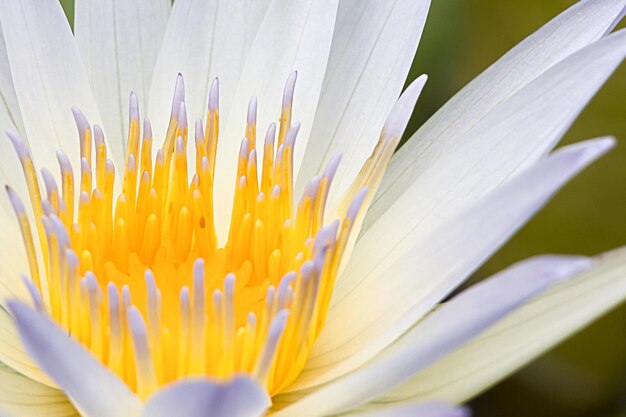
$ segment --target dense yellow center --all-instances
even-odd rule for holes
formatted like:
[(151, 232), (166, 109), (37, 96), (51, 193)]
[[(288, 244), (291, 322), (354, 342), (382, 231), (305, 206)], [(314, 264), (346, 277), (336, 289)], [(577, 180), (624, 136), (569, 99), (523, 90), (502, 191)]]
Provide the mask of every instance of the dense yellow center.
[[(80, 133), (81, 163), (79, 193), (75, 195), (75, 178), (69, 161), (63, 153), (57, 153), (62, 174), (60, 191), (52, 175), (44, 169), (41, 174), (47, 195), (42, 196), (31, 155), (22, 140), (12, 138), (23, 166), (38, 234), (32, 233), (29, 218), (17, 195), (8, 188), (22, 231), (29, 260), (31, 280), (26, 280), (37, 305), (144, 398), (161, 385), (192, 374), (225, 378), (239, 372), (251, 374), (273, 394), (285, 389), (301, 372), (325, 321), (333, 285), (355, 220), (368, 194), (363, 187), (377, 181), (398, 141), (380, 144), (333, 215), (341, 218), (324, 225), (326, 200), (339, 158), (330, 163), (326, 171), (310, 181), (298, 203), (294, 204), (292, 159), (298, 126), (291, 123), (291, 106), (295, 75), (287, 83), (278, 129), (272, 123), (262, 145), (257, 144), (255, 100), (250, 103), (245, 134), (239, 153), (235, 192), (228, 238), (223, 246), (218, 245), (213, 214), (214, 198), (213, 183), (219, 133), (218, 85), (215, 81), (211, 89), (206, 123), (197, 122), (194, 139), (189, 142), (182, 79), (178, 79), (169, 126), (163, 145), (153, 158), (153, 140), (149, 122), (145, 121), (142, 130), (135, 97), (131, 95), (130, 125), (121, 192), (114, 199), (115, 169), (108, 157), (103, 133), (97, 126), (91, 127), (79, 111), (74, 111)], [(195, 174), (188, 173), (188, 146), (195, 147)], [(257, 160), (257, 147), (262, 146), (262, 160)]]

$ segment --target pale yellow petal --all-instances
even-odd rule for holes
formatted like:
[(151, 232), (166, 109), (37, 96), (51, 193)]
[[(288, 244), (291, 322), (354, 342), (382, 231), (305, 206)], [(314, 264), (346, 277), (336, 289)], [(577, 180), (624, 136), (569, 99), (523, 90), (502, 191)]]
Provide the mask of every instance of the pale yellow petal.
[(597, 265), (580, 276), (558, 285), (511, 314), (486, 332), (462, 348), (376, 400), (378, 404), (398, 401), (435, 400), (459, 403), (464, 402), (498, 382), (621, 303), (626, 299), (626, 246), (598, 257)]
[(4, 308), (0, 307), (0, 362), (4, 363), (28, 377), (48, 386), (53, 387), (57, 386), (50, 379), (33, 361), (26, 351), (20, 339), (14, 320)]
[(27, 377), (17, 372), (5, 364), (0, 362), (0, 411), (0, 416), (33, 417), (76, 417), (79, 415), (63, 392), (42, 384)]
[[(550, 196), (570, 178), (611, 147), (612, 140), (605, 138), (581, 143), (560, 150), (517, 177), (513, 178), (491, 193), (478, 204), (432, 234), (423, 236), (417, 245), (403, 252), (394, 252), (394, 257), (389, 256), (374, 267), (367, 269), (372, 255), (358, 250), (358, 242), (351, 262), (335, 287), (327, 323), (315, 346), (304, 371), (290, 390), (305, 389), (334, 379), (361, 366), (403, 334), (466, 278), (518, 228), (545, 203)], [(385, 236), (380, 235), (378, 251), (382, 251)]]

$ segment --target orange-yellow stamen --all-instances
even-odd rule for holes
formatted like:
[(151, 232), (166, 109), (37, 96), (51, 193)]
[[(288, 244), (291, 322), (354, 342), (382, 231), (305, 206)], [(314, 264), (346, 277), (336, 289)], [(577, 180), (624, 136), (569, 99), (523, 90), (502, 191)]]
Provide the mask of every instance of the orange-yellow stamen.
[[(250, 373), (273, 394), (285, 389), (299, 375), (325, 322), (332, 289), (358, 213), (371, 194), (364, 188), (379, 180), (396, 143), (381, 143), (349, 192), (346, 205), (339, 208), (339, 219), (324, 225), (329, 189), (340, 158), (333, 159), (324, 172), (310, 180), (298, 204), (294, 204), (293, 153), (299, 126), (292, 123), (292, 100), (296, 73), (286, 83), (279, 127), (271, 123), (261, 145), (262, 159), (257, 157), (256, 99), (250, 101), (245, 132), (237, 162), (237, 173), (228, 238), (223, 247), (218, 244), (215, 224), (213, 187), (219, 135), (218, 81), (211, 86), (206, 123), (196, 121), (194, 141), (190, 145), (182, 76), (178, 78), (166, 138), (153, 159), (153, 138), (149, 121), (140, 122), (137, 98), (131, 93), (128, 142), (119, 195), (114, 199), (115, 168), (109, 159), (102, 129), (90, 125), (80, 111), (73, 109), (79, 132), (81, 157), (78, 185), (68, 158), (59, 150), (60, 189), (50, 171), (41, 171), (46, 197), (42, 197), (29, 148), (15, 135), (10, 135), (23, 167), (38, 235), (34, 237), (27, 212), (15, 192), (6, 187), (19, 221), (30, 266), (31, 279), (25, 281), (37, 305), (145, 399), (161, 385), (189, 375), (206, 375), (224, 379), (238, 372)], [(188, 172), (187, 151), (191, 145), (195, 150), (195, 172)]]

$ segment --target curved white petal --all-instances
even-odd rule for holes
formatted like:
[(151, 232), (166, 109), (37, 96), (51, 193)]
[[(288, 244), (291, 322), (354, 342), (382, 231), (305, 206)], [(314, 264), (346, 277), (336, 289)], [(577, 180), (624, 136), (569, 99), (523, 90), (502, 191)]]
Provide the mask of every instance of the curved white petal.
[[(14, 369), (23, 375), (38, 382), (53, 388), (57, 388), (55, 384), (35, 363), (26, 351), (19, 334), (15, 321), (5, 309), (0, 306), (0, 362), (7, 364), (10, 368)], [(20, 288), (24, 287), (21, 284)]]
[[(503, 103), (462, 138), (457, 147), (443, 154), (436, 163), (423, 162), (427, 167), (402, 196), (397, 197), (389, 210), (368, 228), (364, 226), (351, 258), (337, 285), (332, 313), (345, 310), (338, 301), (346, 298), (353, 301), (359, 299), (365, 304), (372, 303), (372, 297), (364, 294), (377, 294), (370, 288), (385, 288), (389, 277), (372, 271), (385, 271), (384, 265), (389, 265), (412, 248), (428, 246), (433, 239), (430, 234), (451, 219), (463, 215), (465, 210), (508, 178), (543, 156), (554, 144), (575, 118), (579, 111), (626, 55), (626, 31), (621, 31), (580, 50), (546, 72)], [(360, 331), (361, 326), (351, 326), (352, 330), (335, 332), (341, 327), (342, 317), (354, 317), (359, 322), (377, 309), (368, 309), (363, 318), (358, 314), (338, 313), (338, 319), (330, 320), (325, 330), (331, 338), (327, 346), (339, 346)], [(325, 343), (321, 339), (318, 346), (319, 352), (326, 352)], [(407, 305), (400, 308), (411, 308)]]
[(374, 147), (383, 124), (402, 89), (419, 43), (431, 0), (368, 1), (349, 0), (340, 1), (327, 70), (311, 134), (299, 174), (297, 190), (301, 190), (309, 179), (318, 174), (334, 155), (341, 152), (343, 157), (333, 181), (333, 192), (341, 195), (355, 176)]
[(61, 391), (42, 384), (24, 376), (4, 364), (0, 363), (0, 410), (6, 411), (8, 414), (0, 412), (0, 416), (14, 415), (20, 417), (78, 417), (78, 413), (72, 405), (66, 395)]
[[(0, 2), (0, 17), (12, 76), (28, 142), (38, 168), (45, 166), (53, 172), (57, 172), (55, 150), (61, 148), (71, 157), (72, 162), (79, 162), (79, 142), (76, 127), (71, 110), (72, 105), (80, 108), (92, 123), (102, 123), (77, 46), (64, 13), (58, 1), (17, 0)], [(121, 154), (122, 148), (112, 143), (111, 150), (114, 155)], [(10, 147), (3, 139), (1, 152), (9, 152)]]
[(545, 25), (506, 54), (463, 89), (445, 105), (427, 122), (418, 131), (397, 153), (382, 184), (378, 200), (373, 206), (367, 222), (372, 222), (387, 209), (430, 164), (437, 162), (438, 158), (463, 141), (464, 135), (468, 132), (500, 104), (547, 70), (573, 53), (596, 41), (609, 32), (622, 17), (626, 6), (626, 0), (582, 0)]
[(192, 123), (199, 119), (206, 119), (209, 89), (213, 77), (220, 77), (220, 88), (221, 110), (226, 110), (233, 97), (248, 52), (269, 4), (269, 0), (262, 0), (250, 2), (236, 1), (178, 0), (173, 5), (163, 41), (152, 76), (149, 104), (149, 114), (157, 144), (164, 139), (169, 119), (172, 96), (177, 75), (181, 72), (187, 86), (185, 101), (189, 119)]
[[(0, 189), (0, 227), (2, 230), (2, 235), (0, 238), (0, 306), (6, 306), (6, 299), (10, 297), (24, 299), (28, 299), (28, 293), (24, 285), (20, 275), (28, 271), (28, 263), (24, 248), (21, 242), (21, 234), (17, 219), (5, 191)], [(11, 167), (13, 164), (5, 165), (0, 168), (0, 179), (6, 183), (10, 183), (11, 172), (5, 168)], [(20, 173), (19, 162), (15, 168)]]
[(193, 379), (177, 382), (159, 391), (149, 398), (141, 415), (143, 417), (200, 417), (204, 416), (219, 417), (255, 417), (262, 416), (270, 403), (269, 397), (264, 389), (251, 379), (245, 376), (238, 376), (230, 381), (222, 383), (203, 379)]
[[(6, 298), (31, 299), (20, 275), (29, 272), (29, 265), (22, 240), (22, 236), (18, 220), (6, 190), (2, 189), (0, 193), (0, 227), (2, 231), (0, 238), (0, 306), (6, 306)], [(22, 198), (28, 198), (26, 183), (23, 178), (21, 165), (15, 151), (6, 135), (0, 135), (0, 181), (9, 186)], [(32, 210), (26, 205), (25, 211), (31, 220), (33, 219)]]
[[(12, 130), (24, 135), (24, 127), (20, 110), (11, 74), (11, 70), (7, 53), (4, 36), (0, 28), (0, 133), (8, 130)], [(11, 147), (9, 142), (5, 136), (0, 141), (3, 142), (3, 150), (7, 150), (7, 152), (0, 152), (0, 176), (4, 184), (11, 184), (22, 191), (26, 189), (20, 177), (20, 164), (14, 152), (11, 152)], [(7, 217), (11, 216), (12, 212), (10, 205), (5, 195), (0, 196), (2, 208), (6, 208)]]
[(519, 263), (463, 292), (432, 313), (403, 337), (401, 341), (362, 368), (323, 387), (276, 414), (277, 416), (296, 415), (303, 417), (335, 413), (363, 403), (406, 380), (416, 373), (458, 348), (527, 300), (560, 280), (576, 274), (590, 267), (592, 263), (590, 259), (582, 257), (541, 256)]
[[(346, 269), (343, 278), (337, 285), (326, 325), (299, 380), (295, 383), (293, 389), (301, 389), (333, 379), (360, 366), (402, 334), (459, 284), (502, 244), (544, 204), (569, 179), (611, 147), (614, 142), (608, 138), (580, 143), (563, 149), (511, 180), (482, 199), (478, 203), (395, 257), (382, 260), (378, 265), (373, 266), (355, 250), (353, 258), (370, 269)], [(387, 245), (381, 238), (380, 247)]]
[(137, 94), (142, 111), (146, 111), (152, 72), (165, 30), (171, 6), (171, 0), (77, 0), (75, 7), (74, 31), (77, 44), (83, 59), (96, 101), (99, 107), (110, 143), (120, 143), (125, 148), (128, 126), (128, 107), (129, 95), (132, 90)]
[(338, 0), (273, 0), (269, 7), (248, 54), (221, 134), (216, 167), (215, 189), (220, 198), (216, 200), (216, 213), (218, 237), (223, 241), (227, 230), (234, 189), (237, 157), (244, 130), (248, 104), (252, 96), (256, 96), (258, 103), (257, 125), (263, 133), (271, 122), (279, 119), (283, 85), (294, 70), (298, 70), (298, 80), (295, 86), (293, 120), (301, 123), (294, 151), (294, 179), (303, 158), (316, 110), (327, 65), (337, 10)]
[(407, 402), (437, 400), (459, 403), (466, 401), (512, 373), (621, 303), (626, 299), (626, 248), (621, 248), (596, 257), (593, 268), (588, 271), (551, 289), (511, 314), (468, 344), (376, 400), (381, 406), (389, 402)]
[(13, 301), (9, 303), (10, 309), (16, 321), (19, 332), (27, 350), (37, 363), (67, 394), (82, 414), (89, 417), (99, 417), (140, 416), (141, 402), (124, 383), (106, 369), (98, 360), (51, 322), (48, 318), (22, 303)]
[(0, 27), (0, 129), (3, 131), (7, 129), (12, 129), (24, 135), (24, 129), (21, 115), (11, 75), (11, 71), (4, 38)]
[(369, 411), (367, 406), (363, 407), (362, 411), (349, 413), (346, 415), (357, 417), (469, 417), (472, 413), (466, 408), (453, 406), (442, 403), (418, 403), (415, 404), (396, 406), (392, 404)]
[[(22, 249), (14, 244), (16, 243), (12, 237), (19, 236), (20, 232), (12, 207), (5, 192), (0, 192), (0, 223), (4, 236), (10, 236), (11, 238), (0, 239), (0, 276), (7, 278), (0, 281), (0, 306), (4, 303), (3, 297), (8, 295), (20, 297), (26, 295), (25, 288), (20, 283), (19, 273), (26, 271), (27, 262)], [(24, 127), (11, 74), (11, 70), (7, 53), (4, 37), (0, 26), (0, 133), (8, 129), (24, 134)], [(11, 147), (10, 141), (2, 134), (0, 141), (0, 181), (4, 184), (10, 184), (21, 195), (27, 195), (26, 186), (21, 177), (21, 169), (19, 161)]]
[[(347, 311), (346, 306), (372, 303), (373, 288), (386, 288), (389, 275), (384, 275), (385, 267), (409, 252), (412, 248), (430, 246), (433, 238), (428, 236), (451, 219), (463, 216), (466, 209), (510, 177), (542, 157), (556, 142), (573, 121), (584, 105), (626, 55), (626, 31), (620, 31), (579, 51), (553, 67), (503, 103), (462, 138), (456, 147), (449, 149), (434, 163), (424, 162), (427, 166), (423, 172), (374, 224), (364, 226), (351, 258), (337, 284), (327, 326), (318, 344), (320, 352), (325, 352), (330, 348), (322, 346), (340, 346), (361, 331), (361, 326), (352, 324), (348, 331), (340, 330), (342, 321), (348, 317), (360, 322), (378, 310), (367, 309), (363, 317), (354, 309)], [(395, 307), (400, 310), (411, 308), (411, 304)], [(386, 304), (376, 300), (375, 304), (383, 308)], [(368, 326), (367, 333), (374, 332), (374, 326)], [(365, 334), (360, 334), (360, 339), (366, 340)], [(332, 314), (338, 314), (333, 321)], [(412, 278), (405, 274), (407, 281)], [(437, 278), (430, 279), (439, 283)]]
[[(343, 257), (349, 260), (359, 235), (367, 209), (374, 197), (396, 145), (400, 140), (405, 131), (417, 101), (427, 80), (427, 75), (422, 75), (413, 81), (402, 93), (393, 106), (380, 132), (379, 141), (368, 160), (352, 183), (347, 191), (342, 194), (335, 194), (328, 203), (329, 209), (326, 216), (330, 221), (343, 216), (342, 210), (346, 209), (346, 205), (351, 203), (354, 197), (353, 192), (364, 188), (367, 189), (362, 205), (362, 210), (355, 218), (351, 235), (346, 244)], [(385, 146), (393, 146), (389, 153), (383, 150)], [(367, 166), (372, 160), (378, 160), (375, 165)], [(342, 265), (339, 274), (341, 275), (344, 265)], [(362, 180), (365, 174), (367, 179)]]
[(499, 105), (463, 136), (458, 137), (445, 148), (429, 147), (438, 157), (415, 154), (413, 163), (421, 171), (408, 182), (404, 182), (403, 194), (388, 193), (382, 188), (365, 221), (363, 229), (368, 231), (362, 235), (359, 244), (365, 247), (383, 229), (392, 236), (408, 241), (431, 230), (447, 218), (458, 213), (512, 175), (533, 163), (552, 149), (583, 108), (626, 56), (626, 31), (620, 31), (577, 52), (556, 65)]

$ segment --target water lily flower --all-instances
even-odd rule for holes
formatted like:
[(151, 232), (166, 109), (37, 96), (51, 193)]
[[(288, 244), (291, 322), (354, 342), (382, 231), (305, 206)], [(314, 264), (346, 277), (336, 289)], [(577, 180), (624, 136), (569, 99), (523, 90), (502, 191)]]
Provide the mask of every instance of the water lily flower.
[(0, 121), (10, 140), (0, 141), (0, 172), (7, 188), (1, 200), (0, 277), (0, 409), (14, 416), (185, 416), (324, 416), (328, 415), (460, 417), (469, 413), (457, 406), (524, 364), (626, 298), (626, 250), (620, 249), (597, 257), (543, 256), (523, 261), (442, 302), (569, 180), (614, 145), (612, 137), (595, 139), (551, 151), (586, 104), (626, 56), (626, 31), (611, 32), (626, 10), (626, 0), (582, 0), (508, 52), (446, 104), (394, 154), (426, 79), (422, 75), (401, 92), (425, 23), (430, 0), (366, 1), (357, 0), (224, 2), (188, 0), (77, 0), (73, 34), (57, 1), (19, 0), (1, 2)]

